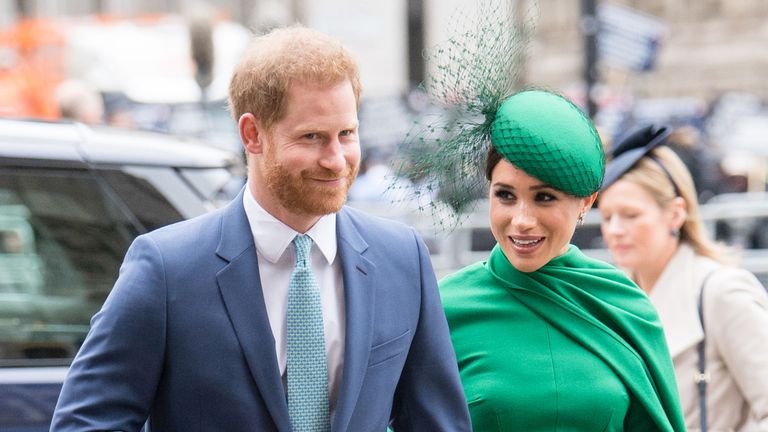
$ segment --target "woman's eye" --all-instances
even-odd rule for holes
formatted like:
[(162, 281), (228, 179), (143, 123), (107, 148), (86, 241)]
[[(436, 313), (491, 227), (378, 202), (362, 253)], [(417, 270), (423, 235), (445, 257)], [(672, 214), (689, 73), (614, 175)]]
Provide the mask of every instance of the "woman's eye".
[(500, 199), (501, 200), (510, 200), (514, 199), (514, 195), (510, 192), (505, 190), (496, 190), (494, 194), (496, 198)]
[(556, 196), (552, 194), (544, 192), (539, 192), (536, 196), (537, 201), (544, 202), (549, 202), (557, 200)]

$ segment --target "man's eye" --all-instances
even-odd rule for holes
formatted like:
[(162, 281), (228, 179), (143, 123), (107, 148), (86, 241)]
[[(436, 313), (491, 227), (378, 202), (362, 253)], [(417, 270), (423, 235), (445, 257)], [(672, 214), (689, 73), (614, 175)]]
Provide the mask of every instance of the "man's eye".
[(318, 138), (318, 134), (316, 133), (306, 133), (308, 134), (304, 134), (304, 138), (307, 139), (313, 140)]

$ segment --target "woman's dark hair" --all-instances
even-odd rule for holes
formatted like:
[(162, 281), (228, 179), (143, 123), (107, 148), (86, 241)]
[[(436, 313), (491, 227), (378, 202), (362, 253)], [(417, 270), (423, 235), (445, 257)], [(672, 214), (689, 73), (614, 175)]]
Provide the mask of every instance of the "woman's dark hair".
[(492, 172), (495, 167), (498, 163), (503, 157), (496, 149), (491, 143), (488, 150), (485, 163), (485, 174), (488, 181), (490, 181)]

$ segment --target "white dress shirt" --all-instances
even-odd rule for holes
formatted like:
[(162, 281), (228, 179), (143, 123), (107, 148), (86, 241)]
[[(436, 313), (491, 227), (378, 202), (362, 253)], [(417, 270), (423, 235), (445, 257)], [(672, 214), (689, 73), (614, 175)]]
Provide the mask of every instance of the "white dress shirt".
[[(260, 279), (268, 316), (275, 342), (276, 353), (281, 376), (285, 377), (287, 357), (286, 334), (287, 296), (290, 279), (295, 263), (295, 250), (292, 244), (294, 237), (299, 234), (263, 209), (254, 198), (248, 186), (243, 201), (245, 211), (253, 236), (257, 252)], [(341, 380), (345, 341), (345, 324), (343, 280), (340, 261), (337, 257), (336, 224), (336, 214), (331, 214), (322, 217), (307, 233), (313, 240), (311, 251), (311, 267), (319, 286), (324, 324), (325, 345), (328, 364), (329, 394), (332, 413), (335, 407)]]

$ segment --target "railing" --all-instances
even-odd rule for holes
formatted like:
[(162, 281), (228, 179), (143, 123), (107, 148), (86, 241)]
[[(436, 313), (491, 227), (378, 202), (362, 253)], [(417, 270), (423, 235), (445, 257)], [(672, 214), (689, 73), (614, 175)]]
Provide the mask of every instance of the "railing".
[[(397, 205), (352, 203), (353, 206), (375, 215), (401, 221), (418, 229), (429, 247), (434, 268), (439, 277), (446, 275), (472, 263), (486, 259), (495, 242), (490, 232), (487, 201), (479, 201), (474, 211), (466, 216), (460, 225), (451, 231), (441, 231), (428, 211), (421, 212), (416, 209)], [(701, 207), (702, 217), (712, 236), (739, 250), (740, 265), (756, 274), (764, 283), (768, 282), (768, 193), (749, 193), (745, 194), (729, 194), (717, 196)], [(600, 215), (594, 208), (586, 215), (584, 225), (577, 228), (574, 241), (587, 255), (610, 262), (611, 256), (604, 246), (600, 234)]]

